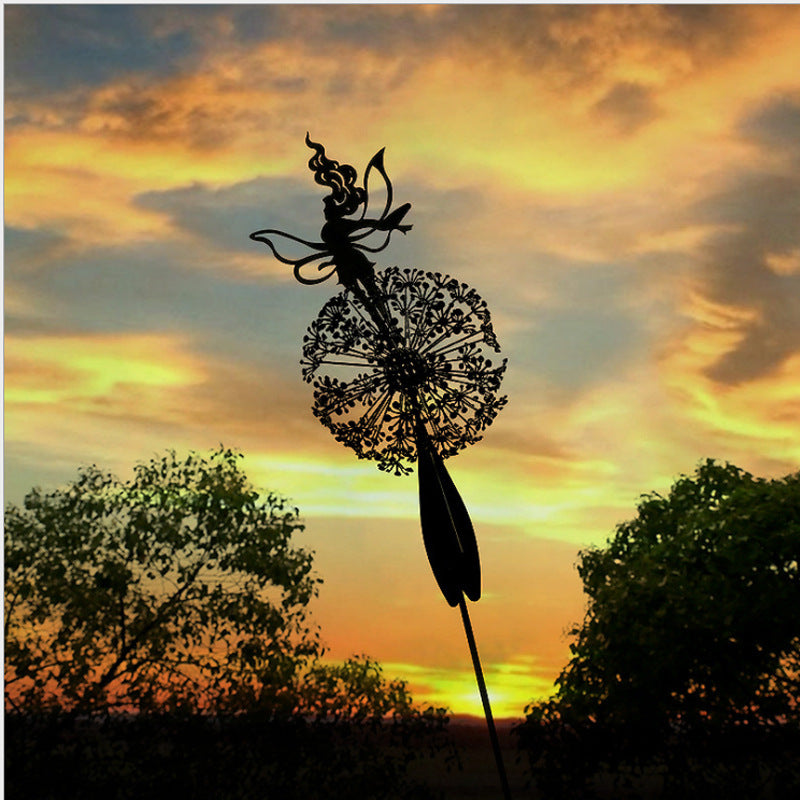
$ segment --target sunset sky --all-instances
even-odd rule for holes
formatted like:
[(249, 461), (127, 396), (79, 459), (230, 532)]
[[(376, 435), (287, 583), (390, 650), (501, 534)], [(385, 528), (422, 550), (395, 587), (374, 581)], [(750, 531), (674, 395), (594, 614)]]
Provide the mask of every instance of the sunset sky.
[(508, 368), (502, 388), (510, 400), (482, 441), (447, 462), (474, 520), (481, 553), (484, 597), (470, 609), (497, 717), (521, 715), (526, 702), (548, 695), (569, 654), (566, 629), (583, 615), (583, 597), (574, 566), (579, 548), (603, 543), (646, 491), (662, 491), (709, 456), (771, 478), (795, 472), (800, 462), (800, 6), (553, 6), (449, 5), (75, 6), (5, 5), (5, 498), (19, 503), (30, 486), (55, 487), (89, 462), (127, 476), (133, 464), (169, 448), (207, 450), (221, 443), (245, 452), (245, 468), (255, 486), (290, 496), (308, 526), (297, 542), (313, 549), (324, 584), (312, 608), (333, 660), (364, 652), (410, 683), (415, 699), (477, 714), (481, 710), (459, 614), (443, 601), (428, 567), (419, 530), (416, 478), (388, 476), (342, 447), (311, 414), (311, 389), (300, 376), (301, 337), (336, 285), (302, 286), (249, 232), (276, 227), (313, 240), (320, 232), (324, 189), (312, 182), (305, 132), (359, 172), (381, 146), (397, 203), (410, 202), (412, 231), (376, 257), (380, 266), (415, 266), (452, 275), (474, 287), (487, 301)]

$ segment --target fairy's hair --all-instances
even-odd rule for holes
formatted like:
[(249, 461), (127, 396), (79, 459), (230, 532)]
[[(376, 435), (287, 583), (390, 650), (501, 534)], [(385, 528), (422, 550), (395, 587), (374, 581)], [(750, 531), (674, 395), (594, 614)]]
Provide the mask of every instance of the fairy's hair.
[(311, 158), (308, 163), (309, 168), (314, 172), (314, 178), (317, 183), (331, 189), (331, 195), (325, 199), (326, 207), (335, 209), (338, 216), (346, 216), (354, 213), (366, 199), (366, 190), (355, 185), (357, 172), (351, 165), (341, 164), (327, 157), (323, 146), (310, 140), (308, 132), (305, 141), (307, 146), (315, 150), (315, 154)]

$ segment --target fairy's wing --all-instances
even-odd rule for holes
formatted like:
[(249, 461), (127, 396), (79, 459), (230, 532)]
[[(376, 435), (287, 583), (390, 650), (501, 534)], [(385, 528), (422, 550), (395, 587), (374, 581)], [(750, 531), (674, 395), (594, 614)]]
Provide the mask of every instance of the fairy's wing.
[(386, 195), (383, 210), (377, 219), (378, 223), (387, 222), (387, 226), (381, 226), (387, 233), (380, 244), (372, 247), (358, 242), (372, 235), (378, 229), (374, 227), (367, 228), (363, 233), (351, 236), (350, 240), (355, 249), (374, 253), (382, 251), (389, 243), (392, 233), (397, 229), (402, 219), (410, 208), (410, 204), (407, 203), (393, 211), (391, 209), (393, 198), (393, 187), (384, 166), (384, 147), (372, 157), (365, 170), (364, 177), (364, 186), (366, 197), (363, 210), (360, 219), (364, 220), (368, 213), (370, 197), (369, 184), (370, 173), (374, 169), (382, 179)]
[[(252, 240), (265, 243), (270, 249), (276, 258), (283, 263), (294, 266), (294, 274), (298, 281), (305, 284), (314, 284), (322, 282), (330, 277), (335, 270), (334, 262), (324, 262), (318, 265), (317, 269), (321, 271), (329, 266), (333, 268), (320, 277), (310, 278), (303, 277), (300, 272), (301, 268), (308, 264), (331, 256), (328, 246), (321, 242), (311, 242), (281, 231), (270, 229), (266, 229), (249, 234)], [(282, 255), (276, 248), (271, 237), (281, 237), (298, 243), (311, 249), (320, 251), (300, 258), (292, 258)]]
[[(375, 169), (381, 177), (386, 191), (386, 198), (383, 210), (378, 218), (379, 221), (383, 221), (386, 217), (390, 210), (393, 198), (393, 190), (392, 185), (384, 166), (384, 156), (385, 148), (382, 148), (372, 157), (365, 170), (364, 177), (364, 186), (366, 197), (360, 219), (364, 219), (367, 215), (369, 206), (370, 198), (369, 180), (372, 170)], [(368, 230), (359, 235), (351, 237), (351, 241), (357, 241), (366, 237), (372, 234), (375, 230)], [(375, 253), (374, 249), (361, 246), (358, 249), (365, 249)], [(377, 249), (383, 249), (384, 246)], [(388, 236), (386, 241), (388, 244)]]
[[(277, 259), (283, 263), (294, 265), (301, 265), (325, 256), (329, 254), (329, 250), (328, 246), (321, 242), (311, 242), (281, 231), (270, 229), (267, 229), (251, 233), (249, 238), (255, 241), (259, 241), (265, 243), (270, 248)], [(320, 252), (301, 258), (292, 258), (283, 255), (277, 250), (275, 245), (270, 237), (281, 237), (298, 243), (306, 247)]]

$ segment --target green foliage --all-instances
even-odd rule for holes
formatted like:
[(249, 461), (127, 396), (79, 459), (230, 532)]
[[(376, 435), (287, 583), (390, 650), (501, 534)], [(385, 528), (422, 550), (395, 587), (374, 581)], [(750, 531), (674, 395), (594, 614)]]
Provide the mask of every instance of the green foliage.
[(302, 529), (296, 511), (273, 493), (261, 500), (238, 466), (239, 454), (221, 448), (206, 457), (193, 453), (181, 460), (172, 452), (136, 467), (132, 478), (125, 482), (92, 466), (82, 470), (74, 483), (48, 494), (34, 488), (26, 497), (22, 508), (10, 505), (5, 514), (5, 599), (6, 707), (33, 710), (59, 709), (83, 713), (113, 710), (226, 710), (262, 708), (291, 710), (296, 699), (287, 689), (305, 665), (321, 651), (317, 635), (306, 623), (306, 607), (320, 582), (312, 573), (312, 554), (291, 546), (291, 534)]
[[(606, 547), (582, 551), (578, 568), (588, 600), (584, 622), (572, 630), (571, 660), (558, 679), (555, 699), (527, 708), (527, 720), (518, 732), (542, 781), (563, 792), (565, 774), (579, 780), (602, 763), (613, 766), (671, 758), (669, 785), (698, 775), (687, 765), (694, 758), (737, 761), (719, 750), (721, 742), (733, 743), (753, 756), (769, 735), (774, 742), (800, 727), (800, 571), (800, 472), (779, 480), (761, 480), (731, 465), (721, 465), (708, 460), (692, 476), (679, 478), (666, 498), (654, 493), (644, 496), (635, 519), (620, 525)], [(738, 759), (734, 772), (740, 782), (746, 760)], [(763, 762), (750, 764), (755, 773), (764, 774)]]

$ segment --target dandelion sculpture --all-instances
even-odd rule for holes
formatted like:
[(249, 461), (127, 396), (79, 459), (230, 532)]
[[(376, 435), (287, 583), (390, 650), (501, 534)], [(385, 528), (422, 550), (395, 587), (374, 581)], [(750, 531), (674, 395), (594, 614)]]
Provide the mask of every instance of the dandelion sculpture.
[(375, 304), (385, 313), (374, 320), (360, 297), (347, 289), (327, 302), (304, 338), (302, 366), (305, 380), (314, 382), (314, 413), (341, 443), (353, 448), (359, 457), (377, 460), (379, 468), (399, 474), (412, 471), (407, 464), (415, 460), (417, 416), (421, 419), (439, 453), (446, 458), (479, 439), (506, 400), (496, 396), (506, 363), (496, 366), (483, 354), (488, 349), (499, 352), (485, 303), (472, 289), (444, 275), (391, 267), (375, 275)]
[[(481, 597), (479, 550), (468, 512), (442, 460), (480, 439), (508, 398), (498, 395), (507, 360), (495, 365), (489, 356), (500, 351), (486, 304), (474, 290), (453, 278), (436, 273), (392, 267), (377, 272), (366, 254), (383, 251), (395, 230), (405, 234), (413, 226), (402, 223), (411, 204), (392, 209), (393, 191), (380, 150), (365, 168), (363, 186), (356, 186), (356, 169), (328, 158), (323, 147), (306, 136), (306, 144), (315, 151), (308, 164), (317, 182), (331, 191), (323, 200), (325, 221), (317, 243), (271, 228), (252, 233), (250, 238), (267, 245), (278, 260), (294, 267), (294, 276), (303, 284), (317, 284), (335, 275), (344, 289), (325, 304), (303, 338), (302, 377), (313, 386), (313, 414), (359, 457), (376, 461), (380, 470), (407, 475), (417, 461), (422, 535), (433, 574), (449, 606), (460, 608), (505, 798), (510, 793), (465, 598), (475, 601)], [(369, 181), (377, 173), (387, 196), (379, 216), (369, 217)], [(288, 258), (280, 250), (299, 244), (309, 252), (301, 258)], [(383, 241), (369, 245), (380, 232)]]

